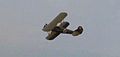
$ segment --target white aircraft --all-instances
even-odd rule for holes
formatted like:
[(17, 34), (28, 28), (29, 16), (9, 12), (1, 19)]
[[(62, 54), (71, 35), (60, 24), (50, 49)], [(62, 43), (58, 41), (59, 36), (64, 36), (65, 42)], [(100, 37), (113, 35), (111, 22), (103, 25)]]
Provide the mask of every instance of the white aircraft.
[(45, 38), (48, 40), (52, 40), (56, 38), (60, 33), (67, 34), (72, 34), (73, 36), (77, 36), (81, 34), (83, 31), (83, 30), (82, 26), (80, 26), (75, 30), (74, 31), (69, 29), (67, 29), (67, 28), (69, 24), (69, 22), (65, 22), (63, 21), (64, 19), (67, 15), (67, 13), (65, 12), (61, 12), (57, 17), (48, 24), (45, 24), (42, 30), (46, 32), (48, 32), (48, 36)]

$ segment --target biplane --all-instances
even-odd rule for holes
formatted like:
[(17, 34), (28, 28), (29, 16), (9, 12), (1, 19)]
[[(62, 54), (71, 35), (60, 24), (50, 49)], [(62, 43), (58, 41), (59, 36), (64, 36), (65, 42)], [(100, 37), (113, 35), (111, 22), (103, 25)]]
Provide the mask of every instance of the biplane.
[(42, 30), (43, 30), (43, 31), (48, 33), (48, 36), (45, 38), (48, 40), (52, 40), (56, 38), (56, 37), (62, 33), (63, 34), (71, 34), (73, 36), (77, 36), (81, 34), (82, 34), (83, 30), (82, 26), (78, 26), (78, 28), (74, 30), (67, 29), (68, 25), (69, 27), (69, 22), (63, 21), (64, 19), (67, 15), (67, 13), (66, 12), (62, 12), (58, 14), (57, 17), (54, 18), (49, 24), (45, 24)]

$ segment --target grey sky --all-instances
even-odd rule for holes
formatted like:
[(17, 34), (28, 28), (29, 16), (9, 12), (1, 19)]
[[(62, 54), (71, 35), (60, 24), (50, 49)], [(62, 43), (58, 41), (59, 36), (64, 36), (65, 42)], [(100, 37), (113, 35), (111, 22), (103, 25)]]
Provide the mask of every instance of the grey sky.
[[(120, 1), (118, 0), (0, 0), (0, 57), (120, 57), (120, 37), (119, 39), (120, 35), (120, 25), (119, 27), (120, 21)], [(50, 41), (46, 40), (45, 38), (47, 35), (47, 33), (46, 33), (41, 30), (43, 26), (45, 23), (49, 23), (54, 17), (62, 11), (64, 11), (68, 13), (68, 15), (65, 20), (69, 21), (71, 23), (69, 27), (67, 27), (71, 29), (75, 29), (80, 25), (82, 25), (84, 28), (84, 33), (81, 35), (77, 37), (74, 37), (70, 35), (62, 35), (62, 34), (55, 39), (56, 40)]]

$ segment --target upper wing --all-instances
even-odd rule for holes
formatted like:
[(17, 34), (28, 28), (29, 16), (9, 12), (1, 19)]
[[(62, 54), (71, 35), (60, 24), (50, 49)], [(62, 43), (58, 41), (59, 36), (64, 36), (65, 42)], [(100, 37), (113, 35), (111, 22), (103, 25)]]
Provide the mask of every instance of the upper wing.
[(51, 30), (59, 23), (67, 16), (67, 13), (63, 12), (61, 12), (58, 16), (47, 25), (43, 30), (46, 31), (50, 31)]
[(61, 32), (55, 32), (53, 31), (49, 34), (48, 35), (46, 38), (48, 40), (52, 40), (56, 38), (60, 33)]

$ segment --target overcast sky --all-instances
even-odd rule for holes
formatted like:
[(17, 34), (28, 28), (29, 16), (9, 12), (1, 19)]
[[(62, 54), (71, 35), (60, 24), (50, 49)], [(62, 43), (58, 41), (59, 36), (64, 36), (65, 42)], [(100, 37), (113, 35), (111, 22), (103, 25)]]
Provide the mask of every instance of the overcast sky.
[[(120, 57), (120, 1), (118, 0), (0, 0), (0, 57)], [(74, 37), (71, 35), (64, 35), (62, 34), (58, 36), (55, 40), (51, 41), (46, 40), (45, 38), (47, 35), (47, 33), (46, 33), (41, 30), (45, 23), (49, 23), (52, 19), (60, 13), (61, 12), (66, 12), (69, 14), (68, 15), (65, 19), (65, 21), (69, 21), (71, 26), (67, 27), (73, 30), (75, 29), (80, 25), (82, 25), (84, 29), (84, 32), (80, 36)]]

